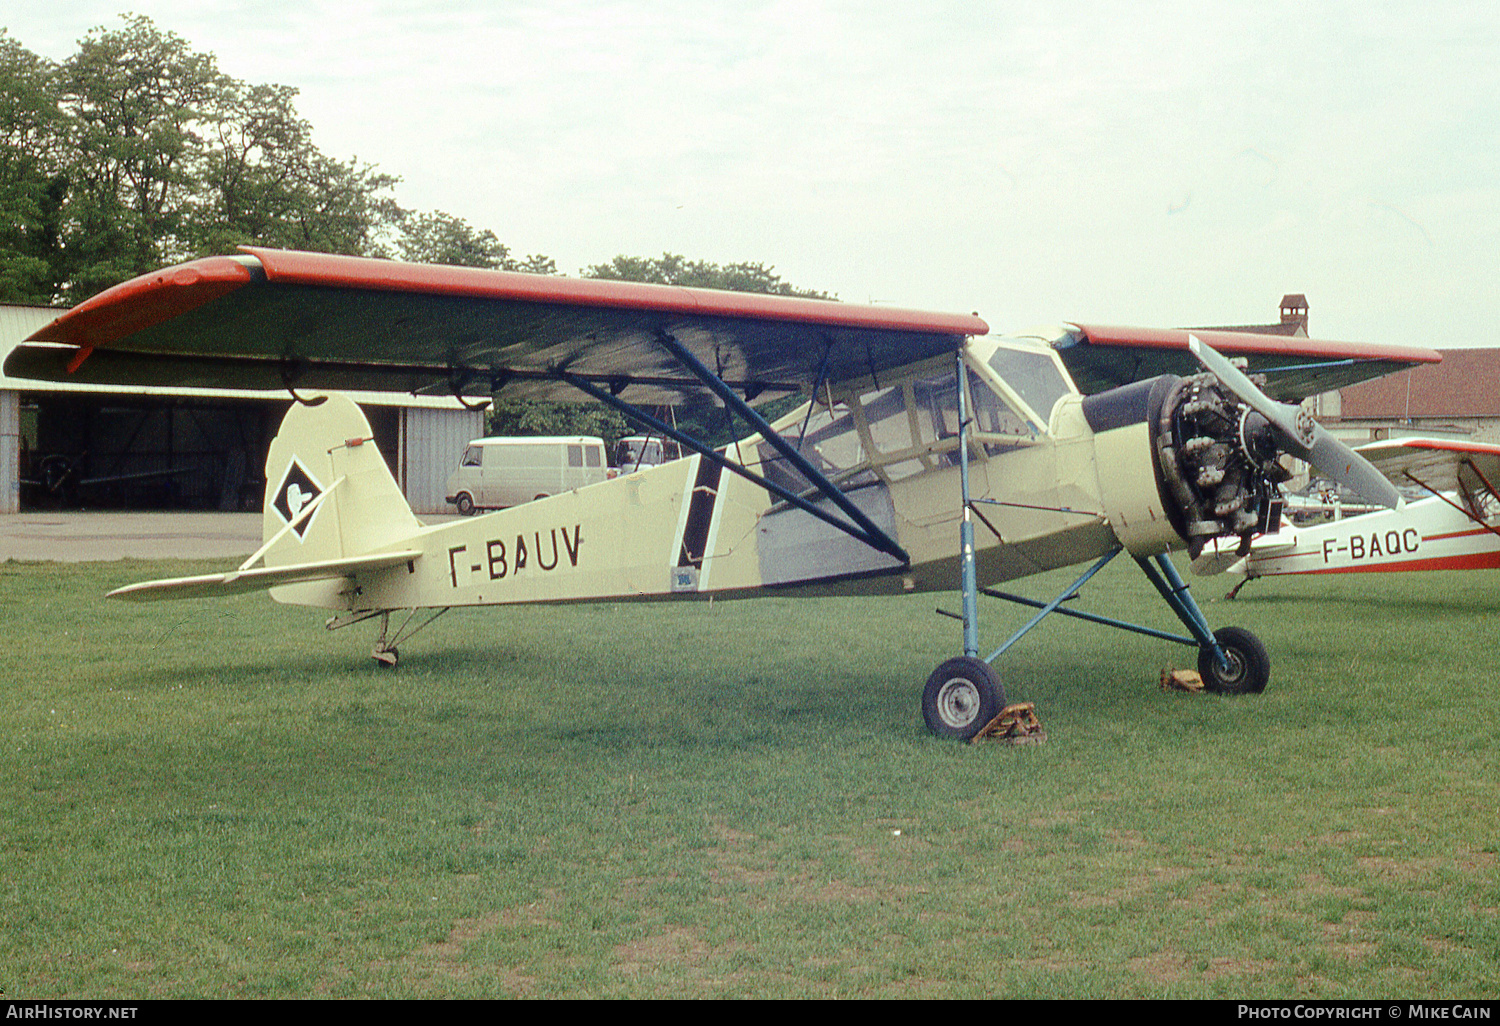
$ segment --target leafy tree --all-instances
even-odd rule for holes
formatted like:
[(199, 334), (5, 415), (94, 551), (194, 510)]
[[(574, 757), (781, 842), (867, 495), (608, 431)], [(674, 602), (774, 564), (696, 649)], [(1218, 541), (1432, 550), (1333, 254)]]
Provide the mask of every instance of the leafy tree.
[(606, 406), (586, 401), (574, 403), (546, 402), (504, 398), (502, 392), (487, 417), (489, 434), (501, 436), (543, 435), (578, 435), (602, 437), (611, 449), (619, 439), (633, 433), (633, 427), (621, 414)]
[(333, 159), (313, 146), (310, 125), (295, 113), (295, 88), (244, 84), (220, 72), (213, 55), (196, 52), (178, 35), (160, 30), (148, 18), (132, 16), (120, 28), (92, 30), (72, 57), (56, 66), (30, 53), (0, 30), (0, 298), (25, 301), (80, 300), (104, 288), (166, 264), (250, 244), (385, 257), (406, 214), (391, 195), (398, 179), (360, 161)]
[(185, 211), (195, 190), (194, 158), (204, 142), (198, 132), (227, 83), (212, 55), (195, 53), (178, 35), (159, 31), (148, 18), (136, 16), (116, 31), (94, 30), (80, 42), (78, 52), (61, 65), (62, 94), (74, 135), (68, 217), (86, 244), (77, 247), (71, 274), (75, 287), (85, 293), (192, 255), (185, 233)]
[[(121, 28), (95, 28), (80, 42), (78, 52), (59, 66), (31, 53), (0, 28), (0, 301), (77, 301), (116, 283), (167, 264), (251, 244), (556, 275), (556, 262), (540, 253), (517, 259), (495, 234), (441, 211), (415, 213), (401, 209), (392, 194), (400, 180), (356, 159), (340, 162), (313, 145), (311, 126), (295, 112), (296, 89), (278, 85), (248, 85), (220, 72), (214, 55), (195, 52), (186, 41), (142, 16), (126, 16)], [(795, 288), (762, 263), (715, 264), (665, 252), (660, 258), (618, 257), (582, 271), (588, 277), (831, 299), (826, 293)], [(500, 402), (491, 414), (492, 429), (503, 433), (596, 434), (613, 441), (632, 429), (617, 413), (595, 405)], [(698, 433), (726, 441), (743, 429), (710, 405), (679, 412), (679, 421), (699, 420)]]
[(475, 229), (465, 220), (436, 210), (430, 213), (408, 214), (402, 220), (397, 248), (401, 259), (412, 262), (486, 268), (549, 275), (557, 275), (556, 263), (550, 258), (535, 253), (520, 260), (513, 257), (509, 248), (500, 241), (492, 231)]
[(385, 239), (406, 214), (388, 193), (400, 181), (356, 160), (345, 162), (326, 157), (313, 145), (311, 125), (295, 113), (296, 89), (277, 85), (250, 85), (227, 79), (206, 119), (207, 140), (195, 163), (199, 189), (191, 236), (194, 255), (224, 252), (243, 244), (359, 255), (385, 256)]
[(401, 225), (397, 246), (401, 259), (411, 262), (497, 269), (513, 269), (514, 262), (507, 247), (490, 230), (476, 230), (465, 220), (443, 212), (408, 214)]
[(64, 115), (61, 109), (56, 65), (27, 50), (0, 28), (0, 302), (50, 303), (58, 280), (61, 201), (69, 181), (63, 170), (61, 137)]
[(554, 260), (541, 254), (531, 254), (521, 260), (514, 269), (521, 272), (546, 275), (555, 275), (559, 274)]

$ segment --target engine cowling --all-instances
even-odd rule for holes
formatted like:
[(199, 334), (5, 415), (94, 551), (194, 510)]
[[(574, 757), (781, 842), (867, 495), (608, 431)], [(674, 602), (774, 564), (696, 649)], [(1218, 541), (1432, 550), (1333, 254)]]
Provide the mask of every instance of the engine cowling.
[(1084, 398), (1083, 413), (1093, 431), (1102, 497), (1112, 526), (1122, 543), (1135, 555), (1157, 554), (1184, 540), (1194, 559), (1213, 538), (1237, 538), (1245, 552), (1255, 534), (1276, 530), (1281, 508), (1280, 484), (1291, 475), (1278, 461), (1281, 454), (1269, 422), (1226, 390), (1211, 373), (1184, 378), (1166, 375)]

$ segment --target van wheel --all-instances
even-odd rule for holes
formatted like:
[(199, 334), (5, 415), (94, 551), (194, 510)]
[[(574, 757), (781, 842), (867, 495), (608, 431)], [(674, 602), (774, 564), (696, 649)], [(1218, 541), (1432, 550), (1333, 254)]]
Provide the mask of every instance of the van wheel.
[(472, 497), (467, 493), (460, 493), (455, 500), (455, 507), (458, 513), (465, 516), (473, 516), (476, 508)]
[(533, 501), (544, 499), (549, 497), (547, 493), (539, 493), (535, 495)]

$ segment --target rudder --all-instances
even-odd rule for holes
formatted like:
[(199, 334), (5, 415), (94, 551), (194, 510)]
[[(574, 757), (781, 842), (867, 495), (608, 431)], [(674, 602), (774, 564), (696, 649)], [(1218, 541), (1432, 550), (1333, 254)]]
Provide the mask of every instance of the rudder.
[[(265, 553), (265, 565), (272, 567), (362, 555), (410, 537), (421, 527), (377, 448), (368, 420), (352, 399), (334, 392), (312, 402), (297, 402), (288, 412), (268, 452), (263, 517), (263, 541), (282, 535)], [(297, 518), (316, 502), (316, 507), (301, 520)]]

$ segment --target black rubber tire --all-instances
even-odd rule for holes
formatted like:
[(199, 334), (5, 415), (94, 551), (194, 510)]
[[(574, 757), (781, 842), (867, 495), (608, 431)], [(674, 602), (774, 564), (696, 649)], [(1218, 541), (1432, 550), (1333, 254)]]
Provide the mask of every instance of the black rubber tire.
[(1228, 671), (1219, 666), (1210, 649), (1200, 649), (1198, 667), (1206, 690), (1223, 694), (1254, 694), (1262, 692), (1268, 683), (1270, 671), (1270, 660), (1264, 646), (1254, 634), (1242, 628), (1230, 626), (1215, 631), (1214, 637), (1225, 651), (1232, 665)]
[(992, 667), (977, 657), (963, 656), (950, 659), (939, 665), (929, 678), (924, 689), (922, 705), (924, 720), (928, 729), (938, 736), (969, 741), (1006, 706), (1005, 691)]
[(454, 505), (456, 510), (460, 515), (467, 516), (475, 515), (476, 509), (472, 496), (465, 492), (461, 492), (456, 496)]

